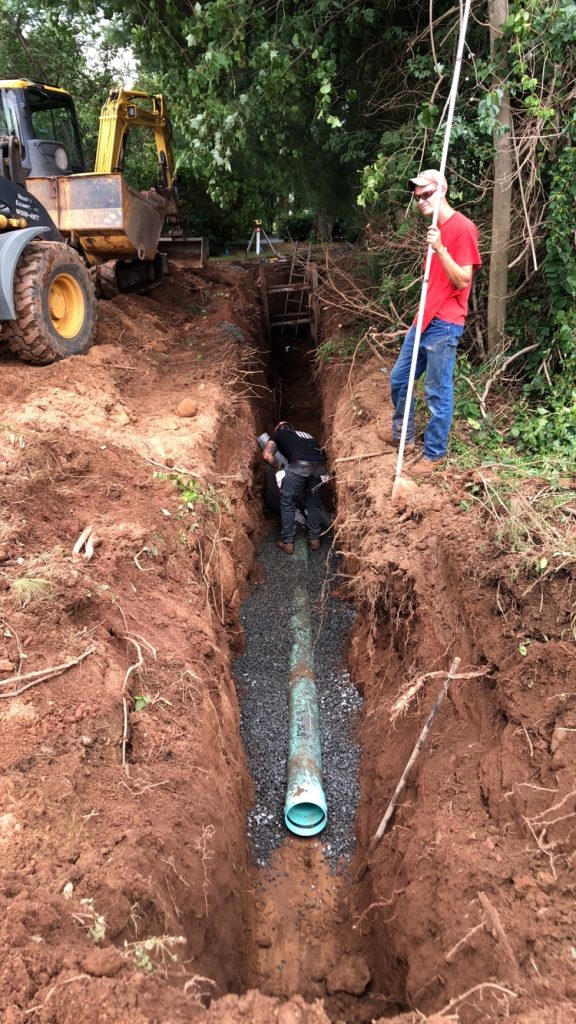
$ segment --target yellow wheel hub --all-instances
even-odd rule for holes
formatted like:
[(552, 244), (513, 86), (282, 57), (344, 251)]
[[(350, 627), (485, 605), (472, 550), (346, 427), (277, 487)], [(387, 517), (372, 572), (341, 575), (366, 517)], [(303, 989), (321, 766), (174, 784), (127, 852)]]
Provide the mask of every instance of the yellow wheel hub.
[(73, 338), (79, 333), (85, 318), (85, 301), (82, 289), (77, 281), (70, 275), (62, 273), (56, 276), (51, 284), (48, 298), (50, 315), (55, 330), (64, 338)]

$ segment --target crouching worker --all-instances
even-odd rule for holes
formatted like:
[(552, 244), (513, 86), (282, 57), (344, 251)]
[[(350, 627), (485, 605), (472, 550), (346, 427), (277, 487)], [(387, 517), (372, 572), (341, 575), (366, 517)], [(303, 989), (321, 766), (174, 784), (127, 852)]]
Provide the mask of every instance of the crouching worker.
[(295, 429), (289, 422), (283, 421), (277, 425), (271, 438), (266, 443), (262, 451), (262, 458), (275, 469), (278, 469), (274, 457), (277, 451), (286, 459), (285, 475), (282, 480), (280, 494), (281, 536), (276, 545), (287, 554), (292, 554), (294, 550), (294, 538), (296, 530), (296, 513), (300, 503), (306, 508), (308, 531), (308, 543), (311, 550), (318, 550), (320, 546), (322, 508), (319, 495), (320, 486), (327, 474), (325, 455), (318, 443), (309, 433)]

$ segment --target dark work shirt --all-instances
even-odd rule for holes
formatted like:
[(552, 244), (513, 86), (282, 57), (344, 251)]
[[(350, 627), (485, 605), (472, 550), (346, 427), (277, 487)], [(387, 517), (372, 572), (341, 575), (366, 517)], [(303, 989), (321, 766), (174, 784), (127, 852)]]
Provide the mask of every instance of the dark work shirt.
[(272, 439), (281, 453), (290, 462), (303, 461), (325, 463), (325, 456), (317, 441), (308, 433), (290, 428), (282, 427), (273, 434)]

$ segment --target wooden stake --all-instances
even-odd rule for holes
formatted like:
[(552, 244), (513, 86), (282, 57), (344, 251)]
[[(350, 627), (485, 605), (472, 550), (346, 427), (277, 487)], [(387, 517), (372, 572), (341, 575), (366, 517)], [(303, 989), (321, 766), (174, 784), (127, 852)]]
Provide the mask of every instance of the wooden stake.
[(399, 798), (406, 784), (408, 775), (423, 747), (430, 730), (432, 723), (448, 692), (450, 683), (458, 671), (461, 659), (456, 656), (451, 665), (445, 683), (429, 715), (413, 750), (382, 820), (368, 847), (365, 857), (357, 874), (356, 881), (361, 881), (369, 867), (369, 858), (379, 843), (395, 810)]

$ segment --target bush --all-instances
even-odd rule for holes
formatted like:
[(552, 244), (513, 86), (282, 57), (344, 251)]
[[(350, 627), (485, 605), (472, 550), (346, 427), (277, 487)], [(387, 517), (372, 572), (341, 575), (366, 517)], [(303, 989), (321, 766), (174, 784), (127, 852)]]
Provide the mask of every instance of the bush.
[(314, 219), (311, 214), (303, 213), (296, 213), (286, 215), (280, 218), (277, 224), (277, 232), (284, 237), (299, 241), (309, 240), (311, 238), (314, 224)]

